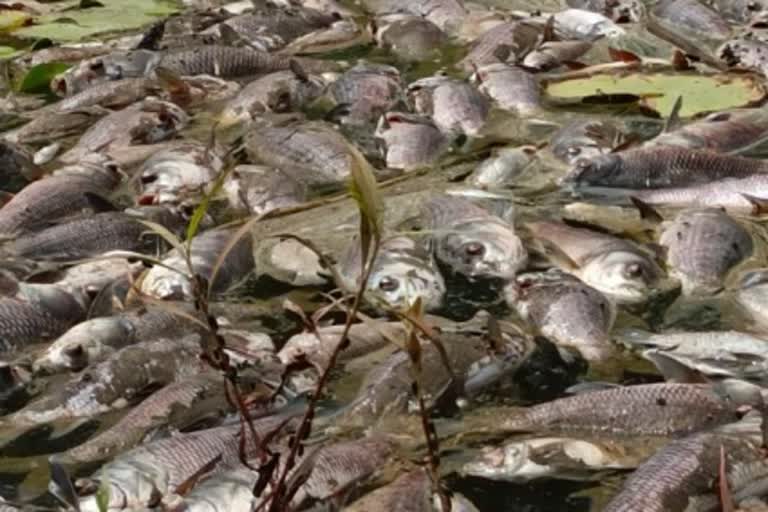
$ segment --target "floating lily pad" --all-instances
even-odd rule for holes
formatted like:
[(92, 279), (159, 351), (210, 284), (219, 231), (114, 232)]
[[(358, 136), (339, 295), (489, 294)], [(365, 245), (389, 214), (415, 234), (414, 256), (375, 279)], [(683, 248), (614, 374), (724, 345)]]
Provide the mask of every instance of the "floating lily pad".
[(68, 42), (78, 41), (100, 33), (114, 32), (139, 29), (152, 23), (158, 19), (169, 15), (178, 11), (177, 2), (160, 0), (103, 0), (104, 7), (94, 6), (84, 9), (79, 7), (80, 3), (75, 4), (74, 8), (61, 12), (48, 14), (35, 19), (35, 25), (19, 29), (13, 32), (15, 36), (27, 38), (49, 38), (55, 41)]
[(635, 73), (626, 75), (612, 74), (599, 74), (584, 78), (569, 79), (550, 82), (546, 87), (546, 95), (556, 103), (564, 105), (579, 103), (588, 104), (601, 104), (600, 98), (605, 97), (607, 103), (615, 103), (614, 99), (618, 97), (635, 98), (640, 104), (657, 112), (665, 118), (669, 115), (678, 96), (682, 95), (683, 99), (680, 117), (690, 117), (699, 113), (752, 105), (764, 99), (766, 95), (766, 90), (756, 77), (749, 75), (708, 75), (660, 73)]
[(71, 64), (56, 62), (47, 62), (32, 67), (23, 78), (18, 88), (20, 92), (35, 93), (44, 93), (50, 91), (49, 87), (52, 79), (57, 75), (67, 70)]
[(12, 57), (21, 52), (21, 51), (15, 48), (8, 46), (0, 46), (0, 59), (3, 59)]
[(32, 17), (29, 13), (20, 10), (10, 9), (2, 9), (0, 12), (0, 32), (8, 32), (23, 26), (31, 21)]

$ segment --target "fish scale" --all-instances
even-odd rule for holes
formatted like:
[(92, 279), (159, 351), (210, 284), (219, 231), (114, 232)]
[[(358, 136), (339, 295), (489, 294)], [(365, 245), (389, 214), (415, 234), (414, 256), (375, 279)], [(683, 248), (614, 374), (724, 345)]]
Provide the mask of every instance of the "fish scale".
[(36, 305), (14, 298), (0, 297), (0, 352), (8, 352), (27, 342), (41, 342), (52, 338), (63, 332), (77, 320), (73, 317), (57, 319), (46, 312), (46, 310)]

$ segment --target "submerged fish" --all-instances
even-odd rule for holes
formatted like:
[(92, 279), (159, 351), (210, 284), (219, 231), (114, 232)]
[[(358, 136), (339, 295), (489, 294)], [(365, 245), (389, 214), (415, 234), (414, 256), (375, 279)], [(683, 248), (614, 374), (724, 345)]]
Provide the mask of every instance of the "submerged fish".
[(705, 295), (714, 293), (722, 288), (724, 279), (732, 268), (751, 255), (753, 250), (752, 236), (743, 226), (719, 209), (683, 210), (663, 231), (658, 242), (668, 250), (667, 257), (674, 276), (679, 278), (682, 284), (684, 295)]
[(609, 334), (615, 318), (615, 308), (600, 292), (584, 283), (577, 278), (557, 270), (533, 274), (522, 274), (505, 288), (505, 297), (508, 305), (515, 310), (541, 334), (559, 345), (577, 349), (586, 359), (594, 361), (606, 361), (614, 355), (614, 348), (611, 343)]
[(454, 271), (469, 278), (512, 278), (527, 262), (527, 252), (512, 225), (466, 199), (453, 196), (443, 195), (431, 199), (423, 208), (424, 224), (431, 241), (435, 257)]
[[(572, 272), (586, 283), (618, 302), (638, 302), (646, 299), (652, 288), (662, 275), (662, 271), (649, 253), (637, 245), (618, 237), (584, 228), (573, 227), (561, 223), (545, 221), (536, 221), (525, 225), (537, 240), (544, 243), (543, 252), (548, 255), (548, 248), (553, 246), (569, 260), (562, 264), (565, 271)], [(557, 253), (550, 256), (556, 264), (561, 264)], [(569, 268), (575, 263), (576, 268)]]

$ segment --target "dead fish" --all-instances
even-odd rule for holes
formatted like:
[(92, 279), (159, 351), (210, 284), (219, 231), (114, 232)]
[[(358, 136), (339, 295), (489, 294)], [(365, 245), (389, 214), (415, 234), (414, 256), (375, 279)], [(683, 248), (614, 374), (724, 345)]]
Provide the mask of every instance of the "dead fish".
[(463, 16), (467, 13), (464, 3), (458, 0), (419, 0), (415, 1), (395, 0), (365, 0), (362, 4), (365, 9), (377, 15), (396, 13), (406, 13), (421, 17), (433, 23), (443, 31), (450, 34), (456, 31), (461, 24)]
[(518, 147), (503, 147), (493, 152), (491, 156), (481, 162), (467, 179), (466, 183), (474, 187), (491, 189), (511, 187), (537, 158), (537, 149), (532, 146), (520, 146)]
[(768, 72), (768, 43), (756, 38), (739, 37), (730, 40), (722, 44), (716, 51), (716, 55), (720, 62), (725, 63), (728, 67), (740, 69), (746, 69), (755, 71), (765, 76)]
[(347, 140), (331, 124), (320, 121), (310, 121), (292, 123), (282, 126), (253, 126), (245, 137), (245, 148), (251, 162), (278, 168), (296, 180), (311, 187), (337, 187), (347, 179), (351, 171), (352, 159)]
[(438, 128), (447, 135), (454, 136), (463, 134), (469, 136), (477, 136), (485, 124), (490, 108), (488, 100), (472, 85), (464, 81), (441, 76), (436, 76), (418, 80), (408, 85), (408, 94), (414, 104), (417, 113), (430, 116)]
[(10, 192), (17, 192), (30, 182), (40, 176), (41, 172), (38, 167), (33, 161), (32, 156), (27, 150), (11, 141), (0, 141), (0, 190)]
[(745, 273), (740, 279), (738, 286), (735, 292), (735, 297), (740, 306), (747, 310), (755, 322), (762, 328), (768, 327), (768, 290), (765, 285), (768, 285), (768, 272), (764, 269), (757, 269)]
[[(144, 277), (141, 284), (141, 291), (153, 297), (164, 299), (189, 300), (195, 296), (193, 292), (193, 282), (188, 274), (187, 259), (174, 248), (163, 260), (163, 266), (153, 266)], [(247, 234), (236, 242), (224, 259), (213, 282), (208, 282), (207, 285), (212, 293), (223, 293), (240, 283), (254, 270), (251, 235)], [(193, 273), (208, 281), (213, 278), (214, 265), (235, 234), (235, 230), (227, 229), (212, 229), (203, 232), (194, 237), (190, 245), (190, 257)]]
[[(281, 362), (287, 366), (304, 358), (323, 368), (329, 360), (333, 351), (340, 342), (344, 327), (340, 325), (331, 325), (318, 327), (319, 338), (314, 332), (304, 332), (291, 336), (277, 354)], [(365, 322), (352, 325), (347, 336), (348, 344), (338, 355), (338, 360), (342, 363), (381, 349), (391, 343), (390, 339), (404, 339), (406, 334), (403, 324), (399, 322), (386, 322), (372, 319)]]
[(564, 179), (563, 183), (568, 185), (636, 189), (647, 189), (680, 187), (705, 184), (728, 178), (743, 178), (768, 171), (768, 167), (761, 160), (717, 154), (706, 150), (697, 150), (675, 147), (645, 147), (577, 160), (574, 167)]
[(609, 334), (615, 318), (615, 308), (600, 292), (584, 283), (577, 278), (554, 269), (548, 272), (523, 274), (505, 288), (505, 297), (508, 305), (513, 308), (541, 334), (561, 346), (574, 347), (589, 361), (607, 361), (614, 353)]
[(285, 70), (267, 74), (249, 83), (233, 98), (227, 102), (218, 117), (219, 122), (222, 127), (226, 127), (240, 123), (246, 123), (252, 121), (254, 117), (263, 112), (283, 112), (302, 108), (320, 96), (326, 85), (324, 76), (302, 73), (297, 73), (291, 70)]
[(742, 416), (745, 405), (759, 410), (763, 406), (759, 387), (747, 382), (727, 379), (715, 384), (693, 384), (659, 383), (628, 386), (585, 392), (523, 409), (501, 422), (501, 428), (508, 431), (563, 432), (578, 432), (625, 436), (649, 435), (654, 436), (675, 436), (704, 430), (736, 421)]
[(723, 41), (729, 38), (732, 34), (731, 26), (724, 20), (720, 13), (704, 3), (697, 0), (662, 0), (655, 5), (651, 11), (652, 16), (659, 22), (676, 29), (680, 32), (691, 34), (705, 41)]
[(213, 182), (218, 174), (222, 169), (224, 164), (216, 149), (194, 142), (185, 142), (174, 147), (159, 151), (146, 160), (139, 171), (142, 185), (142, 193), (138, 200), (139, 204), (159, 204), (178, 201), (191, 193), (205, 192), (207, 186)]
[(471, 72), (483, 67), (495, 64), (511, 64), (515, 62), (537, 44), (540, 34), (540, 28), (524, 21), (514, 21), (498, 24), (489, 29), (473, 42), (467, 55), (457, 65), (466, 72)]
[(438, 129), (429, 119), (416, 115), (399, 112), (386, 112), (380, 119), (374, 135), (383, 142), (386, 164), (389, 168), (409, 171), (419, 168), (433, 165), (447, 149), (448, 141)]
[(328, 93), (339, 110), (343, 108), (343, 114), (340, 118), (341, 123), (355, 125), (367, 125), (374, 122), (385, 112), (394, 107), (404, 96), (403, 87), (399, 71), (394, 67), (380, 64), (360, 63), (345, 72), (328, 87)]
[[(185, 335), (200, 329), (193, 322), (173, 312), (153, 308), (146, 311), (129, 312), (117, 315), (93, 318), (75, 325), (51, 344), (33, 363), (33, 368), (36, 372), (53, 373), (63, 371), (80, 371), (89, 365), (102, 361), (121, 348), (139, 342), (160, 338)], [(194, 312), (187, 315), (194, 316)]]
[(588, 119), (578, 119), (565, 125), (551, 136), (549, 146), (552, 153), (557, 159), (571, 165), (581, 158), (592, 158), (612, 152), (619, 141), (620, 133), (619, 129), (613, 122)]
[(589, 41), (548, 41), (543, 43), (534, 50), (527, 54), (521, 63), (525, 68), (543, 71), (551, 70), (560, 66), (565, 62), (575, 62), (592, 48), (592, 43)]
[[(176, 491), (179, 487), (208, 466), (214, 466), (206, 474), (211, 478), (218, 473), (240, 465), (240, 426), (224, 426), (173, 436), (140, 446), (120, 455), (105, 465), (94, 475), (93, 480), (104, 483), (93, 486), (94, 491), (101, 485), (109, 486), (107, 510), (133, 510), (155, 504)], [(255, 430), (261, 437), (274, 431), (281, 423), (279, 416), (253, 421)], [(80, 507), (83, 512), (96, 512), (100, 510), (96, 493), (81, 498)], [(254, 440), (248, 437), (245, 443), (245, 454), (251, 458), (259, 452)]]
[(633, 0), (565, 0), (568, 7), (596, 12), (604, 15), (615, 21), (627, 21), (631, 19), (630, 14), (635, 7)]
[(401, 60), (419, 62), (438, 57), (441, 48), (447, 44), (447, 36), (439, 27), (430, 21), (419, 16), (397, 13), (395, 14), (386, 14), (375, 19), (375, 38), (378, 45), (387, 50)]
[(337, 66), (333, 62), (308, 58), (294, 57), (287, 55), (274, 55), (250, 47), (235, 47), (215, 45), (206, 45), (195, 48), (175, 50), (163, 53), (156, 66), (169, 70), (183, 76), (192, 75), (207, 75), (224, 78), (234, 78), (289, 69), (292, 61), (298, 63), (301, 68), (308, 72), (322, 72), (335, 70)]
[(28, 259), (61, 261), (82, 259), (99, 255), (106, 252), (116, 250), (147, 251), (153, 247), (153, 241), (144, 236), (148, 229), (137, 217), (120, 212), (105, 212), (88, 216), (75, 218), (53, 226), (17, 237), (11, 244), (10, 253), (14, 256)]
[(391, 483), (375, 490), (346, 507), (347, 512), (387, 512), (395, 510), (402, 512), (433, 512), (431, 483), (428, 473), (423, 469), (416, 469), (403, 474)]
[(130, 105), (144, 98), (157, 88), (151, 81), (144, 77), (137, 77), (105, 82), (96, 84), (78, 93), (70, 95), (53, 105), (52, 109), (59, 112), (69, 111), (96, 106), (115, 109)]
[(423, 208), (425, 228), (430, 236), (435, 257), (454, 271), (471, 279), (488, 278), (510, 279), (527, 264), (527, 252), (511, 224), (481, 208), (467, 199), (455, 196), (442, 195), (431, 199)]
[(749, 25), (751, 22), (761, 20), (768, 9), (768, 3), (764, 0), (715, 0), (713, 4), (721, 15), (728, 21), (732, 23)]
[[(404, 236), (395, 236), (386, 239), (382, 242), (376, 259), (373, 265), (366, 288), (368, 299), (373, 305), (382, 304), (390, 308), (407, 308), (419, 299), (427, 312), (441, 307), (446, 290), (445, 284), (428, 251), (421, 247), (411, 238)], [(362, 269), (362, 255), (359, 241), (355, 239), (351, 243), (347, 252), (342, 258), (338, 266), (340, 277), (344, 280), (343, 285), (350, 291), (358, 290)]]
[(135, 344), (119, 350), (107, 359), (76, 375), (63, 386), (29, 404), (22, 409), (6, 417), (8, 424), (17, 426), (43, 424), (61, 419), (89, 417), (125, 407), (151, 386), (163, 385), (201, 372), (205, 365), (197, 357), (201, 351), (200, 336), (192, 335), (181, 338), (167, 338)]
[(54, 338), (85, 317), (86, 311), (84, 301), (81, 295), (70, 293), (57, 285), (20, 283), (7, 276), (3, 276), (3, 286), (7, 290), (0, 298), (0, 352), (7, 354), (27, 344), (43, 342)]
[(57, 95), (65, 97), (72, 97), (108, 81), (129, 78), (138, 78), (146, 75), (151, 68), (155, 66), (160, 56), (154, 52), (146, 50), (134, 50), (132, 51), (116, 51), (103, 55), (99, 55), (82, 61), (52, 79), (50, 89)]
[(89, 198), (88, 194), (98, 195), (107, 193), (116, 187), (121, 178), (119, 169), (113, 163), (85, 160), (77, 164), (58, 169), (56, 174), (34, 182), (25, 187), (0, 209), (0, 234), (18, 234), (45, 227), (62, 219), (94, 208), (94, 204)]
[(52, 460), (65, 463), (79, 463), (92, 462), (111, 458), (119, 452), (135, 447), (152, 430), (165, 426), (184, 411), (188, 411), (196, 406), (215, 397), (226, 407), (226, 400), (224, 396), (224, 381), (220, 376), (210, 373), (203, 373), (168, 384), (151, 395), (130, 411), (111, 427), (85, 442), (62, 453), (52, 456)]
[(524, 116), (533, 114), (540, 109), (540, 86), (534, 75), (520, 68), (499, 63), (485, 65), (478, 67), (472, 78), (478, 85), (479, 90), (490, 97), (499, 108)]
[[(504, 322), (500, 323), (502, 335), (495, 350), (490, 349), (486, 330), (487, 314), (478, 316), (468, 322), (441, 326), (440, 337), (455, 375), (459, 376), (474, 396), (506, 377), (512, 376), (528, 359), (534, 348), (530, 340), (521, 334), (515, 325)], [(408, 354), (399, 350), (365, 375), (355, 399), (333, 418), (331, 424), (335, 427), (345, 426), (366, 428), (386, 416), (402, 414), (409, 410), (409, 403), (412, 398), (412, 387), (413, 377), (411, 363)], [(428, 340), (421, 343), (421, 379), (422, 393), (435, 403), (446, 390), (451, 379), (437, 349)], [(494, 375), (485, 373), (486, 369)]]
[(7, 141), (16, 142), (22, 141), (27, 144), (44, 144), (74, 135), (78, 135), (111, 112), (107, 109), (97, 106), (93, 106), (59, 112), (49, 111), (43, 111), (21, 127), (6, 133), (4, 137)]
[[(602, 14), (585, 10), (572, 8), (562, 10), (551, 15), (554, 19), (553, 27), (554, 33), (560, 40), (577, 40), (594, 41), (602, 37), (613, 38), (622, 36), (627, 32), (611, 20)], [(544, 23), (548, 17), (542, 16)]]
[[(639, 246), (621, 238), (589, 229), (572, 227), (562, 223), (543, 221), (526, 223), (526, 227), (535, 238), (544, 244), (542, 251), (564, 270), (572, 273), (583, 281), (617, 302), (632, 303), (645, 300), (663, 273), (650, 254)], [(553, 252), (550, 248), (557, 248)], [(558, 253), (564, 256), (559, 258)]]
[(296, 206), (305, 202), (307, 195), (306, 186), (280, 170), (276, 168), (254, 165), (239, 165), (234, 168), (227, 177), (223, 186), (231, 207), (238, 211), (244, 211), (254, 215), (264, 215), (274, 210)]
[[(259, 478), (259, 473), (245, 466), (241, 465), (207, 478), (198, 484), (178, 503), (172, 502), (166, 507), (173, 512), (223, 512), (229, 510), (248, 510), (253, 507), (254, 501), (258, 499), (254, 495), (253, 489)], [(264, 495), (268, 494), (269, 490), (265, 488)]]
[(334, 52), (366, 45), (372, 42), (372, 35), (367, 27), (362, 26), (352, 19), (341, 19), (334, 22), (327, 28), (319, 29), (294, 39), (283, 48), (281, 52), (297, 55), (310, 55)]
[(168, 139), (185, 126), (189, 119), (184, 111), (172, 103), (150, 99), (146, 99), (141, 102), (108, 115), (100, 120), (82, 135), (76, 146), (59, 157), (60, 161), (66, 163), (74, 163), (91, 153), (99, 152), (108, 153), (110, 149), (117, 147), (126, 147), (141, 143), (146, 144), (156, 143)]
[(680, 213), (662, 232), (659, 243), (667, 249), (667, 257), (673, 275), (681, 280), (684, 295), (705, 295), (714, 293), (721, 289), (725, 278), (732, 268), (752, 254), (753, 248), (752, 236), (745, 228), (720, 209), (709, 209), (687, 210)]
[(714, 113), (669, 132), (665, 132), (647, 142), (645, 146), (676, 146), (694, 149), (704, 149), (721, 153), (738, 153), (757, 145), (768, 137), (768, 111), (761, 109), (741, 109)]
[[(759, 427), (753, 427), (747, 432), (739, 431), (737, 423), (732, 434), (727, 427), (716, 431), (699, 433), (670, 443), (642, 464), (625, 482), (621, 490), (608, 504), (604, 510), (608, 512), (625, 512), (641, 510), (651, 512), (681, 512), (688, 509), (689, 504), (696, 510), (718, 510), (720, 506), (719, 499), (713, 495), (712, 482), (718, 479), (721, 457), (725, 458), (727, 484), (737, 502), (750, 494), (755, 485), (764, 485), (768, 470), (761, 444), (762, 438)], [(709, 506), (695, 504), (703, 495), (710, 495)]]
[(657, 447), (651, 442), (637, 443), (609, 440), (586, 440), (564, 437), (538, 437), (532, 439), (508, 442), (498, 447), (488, 447), (474, 460), (465, 464), (462, 468), (462, 474), (493, 480), (507, 481), (520, 483), (542, 478), (553, 478), (571, 480), (591, 480), (600, 478), (605, 471), (635, 469), (650, 456)]

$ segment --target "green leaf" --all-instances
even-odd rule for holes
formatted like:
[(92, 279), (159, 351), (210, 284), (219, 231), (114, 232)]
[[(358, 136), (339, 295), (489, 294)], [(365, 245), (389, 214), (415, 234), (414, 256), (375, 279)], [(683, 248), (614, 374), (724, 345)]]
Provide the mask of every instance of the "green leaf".
[(110, 499), (110, 495), (109, 478), (102, 478), (98, 489), (96, 495), (96, 502), (99, 512), (108, 512)]
[(194, 211), (190, 219), (186, 234), (186, 242), (188, 246), (190, 245), (192, 240), (199, 230), (199, 226), (209, 207), (211, 199), (219, 193), (223, 186), (225, 179), (233, 167), (231, 166), (224, 171), (219, 173), (210, 192), (204, 196), (200, 204)]
[[(688, 73), (638, 73), (623, 74), (600, 73), (591, 76), (553, 81), (547, 84), (545, 88), (547, 97), (551, 102), (567, 107), (581, 104), (600, 105), (614, 101), (619, 97), (635, 98), (640, 104), (657, 112), (664, 117), (668, 117), (673, 110), (676, 101), (682, 91), (683, 97), (682, 107), (679, 113), (680, 117), (690, 117), (703, 112), (719, 111), (731, 108), (753, 105), (763, 100), (766, 96), (766, 89), (755, 76), (747, 74), (719, 74), (707, 75)], [(607, 101), (601, 103), (601, 97)]]
[(363, 229), (361, 234), (365, 237), (371, 236), (377, 240), (381, 239), (383, 231), (384, 217), (385, 210), (382, 196), (371, 165), (359, 151), (356, 147), (349, 144), (348, 147), (352, 160), (350, 183), (349, 187), (351, 195), (356, 202), (363, 218), (369, 225), (369, 234)]
[(29, 13), (24, 11), (12, 9), (4, 9), (0, 11), (0, 32), (10, 32), (31, 22), (33, 16)]
[(43, 93), (50, 92), (50, 83), (53, 78), (67, 70), (70, 66), (69, 64), (57, 62), (47, 62), (32, 67), (26, 74), (19, 85), (18, 91), (28, 93)]

